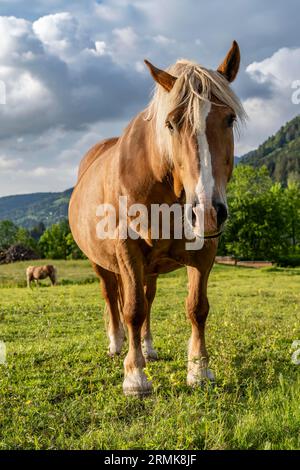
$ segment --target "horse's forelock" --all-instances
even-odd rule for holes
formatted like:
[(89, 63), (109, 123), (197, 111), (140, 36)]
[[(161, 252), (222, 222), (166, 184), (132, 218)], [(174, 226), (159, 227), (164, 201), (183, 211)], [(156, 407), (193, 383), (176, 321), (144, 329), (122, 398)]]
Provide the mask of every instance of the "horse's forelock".
[(244, 122), (246, 118), (246, 114), (240, 100), (232, 90), (228, 82), (219, 72), (207, 69), (193, 62), (183, 59), (181, 59), (166, 70), (173, 75), (178, 77), (171, 91), (168, 93), (159, 85), (156, 86), (153, 98), (150, 103), (147, 112), (146, 119), (153, 119), (155, 124), (156, 136), (157, 143), (161, 153), (170, 157), (171, 155), (171, 141), (169, 136), (165, 132), (165, 123), (168, 115), (176, 110), (180, 108), (184, 109), (181, 119), (181, 124), (191, 127), (193, 133), (198, 133), (201, 129), (203, 122), (202, 116), (203, 112), (203, 105), (214, 97), (223, 105), (230, 107), (236, 115), (238, 124)]

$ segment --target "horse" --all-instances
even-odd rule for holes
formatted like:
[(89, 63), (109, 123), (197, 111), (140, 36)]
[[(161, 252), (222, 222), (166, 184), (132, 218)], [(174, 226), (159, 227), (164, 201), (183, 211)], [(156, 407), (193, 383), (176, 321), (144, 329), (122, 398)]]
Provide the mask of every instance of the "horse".
[[(124, 325), (128, 335), (128, 352), (124, 361), (123, 392), (127, 395), (143, 396), (152, 392), (152, 385), (144, 371), (147, 361), (158, 359), (154, 348), (150, 326), (150, 309), (156, 293), (156, 280), (161, 275), (186, 266), (188, 275), (188, 295), (186, 301), (186, 311), (191, 323), (191, 335), (188, 347), (187, 385), (194, 387), (215, 380), (213, 372), (208, 368), (209, 358), (205, 343), (205, 326), (209, 308), (207, 293), (208, 278), (215, 259), (219, 238), (228, 215), (226, 196), (226, 187), (232, 173), (234, 158), (234, 133), (235, 123), (245, 122), (246, 114), (239, 99), (229, 85), (237, 77), (240, 61), (239, 45), (234, 41), (224, 60), (216, 70), (207, 69), (195, 62), (183, 59), (178, 61), (165, 71), (144, 60), (155, 83), (154, 94), (148, 106), (133, 119), (120, 137), (111, 138), (100, 142), (91, 148), (80, 163), (77, 183), (73, 191), (69, 206), (69, 220), (72, 233), (76, 242), (89, 259), (100, 281), (109, 316), (108, 331), (110, 356), (119, 355), (125, 338)], [(143, 205), (150, 212), (153, 204), (178, 205), (182, 207), (188, 203), (192, 208), (192, 230), (195, 241), (202, 239), (201, 248), (187, 249), (187, 237), (176, 238), (171, 230), (170, 238), (153, 235), (151, 230), (141, 229), (137, 236), (121, 236), (122, 228), (119, 202), (121, 197), (126, 197), (130, 206)], [(116, 228), (113, 232), (115, 236), (98, 237), (99, 209), (104, 204), (114, 208), (116, 212)], [(199, 233), (200, 219), (205, 223), (202, 238)], [(129, 212), (126, 216), (130, 223), (133, 219)]]
[(38, 281), (45, 278), (49, 277), (51, 281), (52, 286), (56, 285), (57, 281), (57, 273), (56, 268), (52, 265), (47, 265), (43, 266), (29, 266), (26, 270), (27, 287), (30, 288), (32, 283), (30, 282), (35, 281), (36, 285), (38, 285)]

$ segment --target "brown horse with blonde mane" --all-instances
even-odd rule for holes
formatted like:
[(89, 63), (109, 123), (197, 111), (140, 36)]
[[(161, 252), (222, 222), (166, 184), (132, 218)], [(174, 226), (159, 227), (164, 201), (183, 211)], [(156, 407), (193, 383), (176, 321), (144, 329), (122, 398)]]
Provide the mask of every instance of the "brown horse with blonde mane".
[[(189, 286), (186, 308), (192, 329), (188, 350), (187, 383), (191, 386), (199, 385), (205, 380), (214, 380), (214, 375), (208, 367), (208, 355), (205, 344), (205, 324), (209, 309), (207, 294), (207, 282), (216, 255), (218, 240), (227, 216), (226, 187), (233, 169), (234, 143), (234, 122), (244, 120), (245, 113), (239, 100), (230, 87), (238, 72), (240, 60), (239, 45), (234, 41), (225, 59), (215, 72), (190, 61), (180, 60), (166, 71), (158, 69), (149, 62), (145, 61), (156, 84), (154, 96), (147, 108), (135, 117), (121, 136), (100, 142), (89, 151), (80, 164), (78, 181), (71, 198), (69, 213), (71, 230), (78, 245), (91, 261), (101, 283), (110, 318), (108, 330), (110, 355), (119, 354), (125, 337), (123, 325), (127, 326), (129, 349), (124, 362), (125, 374), (123, 390), (126, 395), (143, 395), (151, 392), (152, 386), (144, 371), (146, 361), (157, 359), (157, 354), (153, 346), (150, 328), (150, 310), (156, 291), (156, 281), (159, 274), (187, 266)], [(153, 204), (164, 204), (168, 206), (190, 204), (193, 210), (192, 225), (194, 239), (199, 238), (200, 214), (198, 207), (202, 208), (204, 227), (202, 249), (187, 249), (186, 238), (176, 238), (173, 230), (168, 238), (154, 236), (150, 229), (141, 229), (137, 237), (121, 237), (119, 200), (121, 196), (126, 196), (130, 205), (141, 204), (150, 211)], [(99, 221), (98, 207), (107, 203), (116, 209), (117, 225), (114, 237), (98, 237), (96, 228)], [(131, 215), (127, 214), (128, 220), (132, 221)]]

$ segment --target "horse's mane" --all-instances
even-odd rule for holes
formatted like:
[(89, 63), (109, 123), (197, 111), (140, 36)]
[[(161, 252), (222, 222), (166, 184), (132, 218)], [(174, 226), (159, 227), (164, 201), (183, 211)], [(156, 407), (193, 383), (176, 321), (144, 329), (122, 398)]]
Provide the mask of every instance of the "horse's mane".
[(169, 154), (170, 146), (170, 142), (164, 129), (167, 116), (171, 113), (182, 107), (184, 111), (181, 118), (181, 125), (190, 125), (194, 134), (200, 132), (203, 125), (203, 108), (206, 102), (210, 102), (212, 97), (214, 97), (221, 102), (220, 106), (225, 105), (231, 108), (235, 114), (237, 118), (236, 126), (245, 121), (246, 117), (245, 111), (239, 99), (230, 87), (229, 83), (219, 72), (207, 69), (194, 62), (183, 59), (181, 59), (166, 70), (175, 77), (178, 77), (171, 91), (167, 93), (160, 84), (156, 86), (153, 97), (147, 109), (146, 118), (148, 120), (153, 119), (155, 124), (157, 143), (160, 150), (164, 155)]

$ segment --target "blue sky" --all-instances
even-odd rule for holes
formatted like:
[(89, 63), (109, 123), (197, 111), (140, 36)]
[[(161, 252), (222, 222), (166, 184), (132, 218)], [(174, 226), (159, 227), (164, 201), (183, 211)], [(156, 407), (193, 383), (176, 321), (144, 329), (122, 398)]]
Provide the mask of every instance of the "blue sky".
[(91, 145), (105, 137), (119, 135), (128, 121), (148, 103), (153, 84), (143, 63), (144, 57), (163, 69), (181, 57), (193, 59), (209, 68), (216, 68), (225, 55), (234, 38), (239, 42), (242, 54), (241, 71), (233, 87), (241, 98), (249, 115), (249, 121), (236, 144), (236, 154), (241, 155), (256, 147), (288, 120), (299, 113), (299, 105), (291, 104), (292, 82), (300, 79), (300, 50), (299, 21), (300, 5), (298, 1), (218, 0), (107, 0), (100, 2), (92, 0), (79, 1), (33, 0), (29, 2), (17, 0), (0, 0), (0, 80), (6, 85), (6, 104), (0, 104), (0, 196), (21, 193), (64, 190), (74, 184), (79, 161)]

